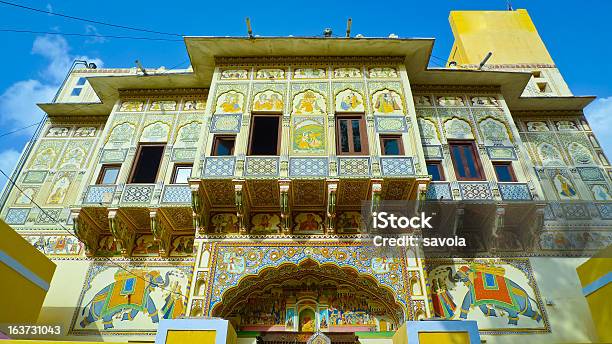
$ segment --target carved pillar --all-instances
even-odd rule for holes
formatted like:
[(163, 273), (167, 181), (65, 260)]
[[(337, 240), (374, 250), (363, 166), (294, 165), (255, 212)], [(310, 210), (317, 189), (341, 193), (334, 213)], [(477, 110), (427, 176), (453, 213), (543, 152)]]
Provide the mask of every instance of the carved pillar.
[(190, 186), (192, 197), (191, 196), (192, 208), (193, 221), (194, 229), (200, 234), (206, 234), (208, 227), (208, 210), (203, 201), (201, 193), (201, 186), (198, 180), (190, 181)]
[(279, 180), (280, 196), (281, 221), (281, 227), (283, 234), (287, 235), (291, 234), (292, 230), (291, 225), (291, 215), (289, 194), (290, 182), (289, 180)]
[(338, 180), (334, 179), (327, 183), (327, 198), (326, 221), (326, 234), (335, 234), (336, 232), (335, 226), (336, 210), (337, 189), (338, 185)]

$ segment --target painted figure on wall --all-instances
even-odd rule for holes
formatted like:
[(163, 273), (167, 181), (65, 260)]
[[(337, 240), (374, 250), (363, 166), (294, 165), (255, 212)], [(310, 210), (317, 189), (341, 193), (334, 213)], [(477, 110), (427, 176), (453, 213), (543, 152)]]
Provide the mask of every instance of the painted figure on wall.
[(47, 134), (47, 136), (52, 137), (67, 137), (69, 134), (69, 128), (67, 127), (53, 127), (51, 128), (50, 128)]
[(531, 298), (523, 288), (513, 281), (505, 277), (505, 270), (502, 268), (477, 264), (473, 264), (468, 266), (463, 266), (459, 268), (454, 276), (454, 279), (463, 283), (470, 289), (462, 301), (460, 319), (466, 319), (469, 312), (472, 308), (477, 307), (487, 316), (498, 316), (495, 309), (506, 312), (508, 317), (508, 324), (513, 325), (517, 325), (519, 320), (519, 315), (531, 318), (539, 322), (542, 320), (542, 316), (537, 312), (537, 302)]
[(135, 245), (133, 249), (132, 254), (137, 256), (140, 255), (157, 255), (159, 250), (159, 245), (154, 239), (152, 235), (142, 235), (135, 240)]
[(361, 94), (351, 89), (347, 89), (340, 92), (336, 95), (336, 112), (364, 112), (364, 107), (363, 100)]
[(430, 96), (422, 95), (418, 95), (414, 96), (415, 105), (418, 106), (432, 106), (432, 102)]
[(206, 105), (205, 101), (201, 100), (188, 100), (184, 102), (183, 111), (188, 111), (205, 110)]
[(546, 123), (542, 121), (529, 121), (531, 122), (527, 122), (527, 131), (534, 132), (544, 132), (549, 131), (549, 129)]
[(595, 200), (609, 201), (612, 200), (612, 196), (611, 196), (607, 187), (608, 186), (596, 184), (598, 185), (592, 185), (591, 190), (592, 192)]
[(557, 172), (553, 178), (553, 182), (556, 189), (561, 199), (571, 199), (576, 198), (577, 194), (576, 190), (574, 186), (571, 181), (564, 176)]
[(322, 78), (324, 78), (326, 75), (325, 69), (321, 68), (297, 68), (294, 72), (294, 78), (297, 79)]
[(482, 135), (485, 140), (485, 144), (501, 145), (504, 144), (508, 145), (511, 144), (510, 139), (509, 132), (506, 126), (500, 121), (489, 117), (479, 122), (479, 126), (481, 130)]
[(79, 127), (76, 131), (74, 135), (76, 137), (94, 137), (96, 132), (96, 127)]
[(251, 221), (252, 225), (251, 229), (251, 233), (256, 234), (263, 234), (278, 233), (280, 230), (280, 217), (275, 214), (267, 214), (257, 214), (253, 216)]
[(444, 122), (444, 127), (446, 134), (447, 138), (458, 139), (474, 139), (474, 134), (471, 126), (466, 120), (458, 118), (452, 118)]
[(336, 226), (339, 233), (350, 233), (365, 232), (365, 225), (363, 222), (362, 217), (360, 212), (352, 211), (347, 211), (341, 213), (337, 218)]
[(25, 238), (30, 242), (30, 244), (45, 254), (50, 255), (78, 255), (82, 252), (83, 245), (77, 238), (70, 236), (42, 236), (30, 236)]
[(337, 78), (352, 78), (361, 77), (362, 75), (361, 70), (357, 68), (337, 68), (335, 69), (334, 70), (334, 77)]
[(238, 113), (242, 112), (242, 106), (244, 97), (241, 93), (234, 91), (229, 91), (219, 97), (217, 103), (216, 113)]
[(398, 77), (397, 71), (393, 68), (389, 67), (379, 67), (375, 68), (371, 68), (369, 71), (369, 77), (372, 78), (394, 78)]
[(573, 130), (571, 131), (578, 130), (578, 129), (576, 125), (573, 121), (558, 121), (555, 123), (557, 127), (557, 130)]
[(320, 215), (313, 213), (301, 213), (296, 216), (294, 221), (295, 223), (294, 229), (294, 233), (299, 234), (321, 234), (323, 231), (323, 221)]
[(222, 213), (214, 215), (211, 219), (211, 223), (213, 228), (213, 233), (237, 233), (239, 229), (238, 220), (237, 216), (232, 213)]
[(325, 134), (324, 117), (313, 118), (295, 117), (293, 119), (294, 124), (293, 135), (292, 152), (299, 154), (321, 154), (325, 152)]
[(245, 70), (237, 69), (229, 69), (227, 70), (223, 70), (221, 73), (221, 79), (247, 79), (249, 73)]
[(438, 100), (438, 105), (441, 106), (465, 106), (465, 103), (462, 97), (452, 96), (442, 96), (437, 98)]
[[(104, 330), (115, 329), (116, 323), (133, 322), (143, 322), (143, 318), (150, 318), (150, 323), (155, 324), (159, 322), (160, 316), (164, 319), (173, 319), (183, 315), (186, 303), (186, 298), (179, 282), (186, 283), (185, 274), (179, 270), (167, 270), (163, 276), (159, 269), (132, 269), (128, 271), (117, 269), (113, 276), (113, 281), (98, 290), (83, 307), (79, 315), (82, 319), (79, 323), (80, 328), (86, 328), (91, 324), (102, 320)], [(159, 295), (159, 289), (166, 290), (166, 294)]]
[(559, 150), (554, 146), (546, 142), (542, 142), (537, 148), (537, 151), (542, 161), (542, 166), (561, 166), (565, 165), (564, 161)]
[(121, 105), (119, 111), (132, 112), (142, 111), (143, 110), (144, 102), (140, 101), (123, 101)]
[(591, 153), (588, 148), (581, 144), (575, 142), (571, 142), (567, 147), (569, 154), (576, 164), (581, 165), (590, 164), (594, 163), (593, 157)]
[(402, 103), (401, 98), (397, 92), (386, 89), (384, 90), (375, 92), (373, 96), (374, 112), (376, 114), (381, 114), (402, 113)]
[(50, 204), (61, 204), (64, 200), (68, 189), (70, 185), (70, 181), (67, 176), (63, 176), (54, 183), (48, 198), (47, 203)]
[(186, 256), (194, 254), (194, 236), (178, 236), (172, 239), (171, 249), (170, 256)]
[(326, 111), (325, 101), (322, 95), (312, 90), (308, 90), (295, 96), (293, 103), (294, 107), (294, 114), (317, 115), (324, 114)]
[(257, 94), (254, 98), (253, 109), (255, 111), (266, 112), (282, 112), (284, 105), (282, 100), (282, 96), (278, 93), (273, 91), (268, 90)]
[(261, 69), (257, 71), (256, 75), (256, 79), (283, 79), (284, 77), (285, 71), (282, 69), (275, 68), (273, 69)]
[(100, 256), (114, 256), (120, 254), (120, 245), (114, 240), (113, 236), (107, 235), (109, 236), (102, 236), (99, 241), (99, 246), (98, 251), (95, 253)]
[(172, 100), (161, 100), (159, 101), (153, 101), (150, 106), (149, 110), (152, 111), (175, 111), (176, 109), (176, 101)]

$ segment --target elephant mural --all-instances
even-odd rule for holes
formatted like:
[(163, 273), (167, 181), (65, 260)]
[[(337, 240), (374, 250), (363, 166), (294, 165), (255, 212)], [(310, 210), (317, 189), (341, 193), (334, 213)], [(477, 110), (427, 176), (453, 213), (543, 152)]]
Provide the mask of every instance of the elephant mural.
[[(453, 282), (462, 282), (468, 287), (468, 291), (465, 296), (461, 305), (459, 318), (466, 319), (471, 308), (478, 307), (485, 316), (489, 316), (498, 317), (496, 310), (506, 312), (508, 316), (508, 324), (513, 325), (517, 325), (519, 320), (519, 315), (525, 316), (535, 320), (539, 323), (543, 318), (537, 311), (535, 306), (537, 302), (529, 296), (527, 292), (523, 288), (513, 281), (504, 276), (505, 272), (504, 268), (488, 266), (480, 264), (472, 264), (468, 266), (461, 266), (453, 276)], [(534, 305), (530, 302), (533, 301)]]
[(129, 272), (121, 270), (114, 274), (114, 281), (97, 292), (83, 308), (82, 315), (88, 314), (79, 324), (82, 328), (102, 318), (105, 330), (114, 328), (113, 319), (119, 319), (123, 321), (131, 321), (141, 312), (149, 316), (153, 323), (158, 323), (160, 315), (151, 295), (155, 288), (159, 287), (169, 292), (164, 299), (164, 305), (160, 308), (162, 318), (174, 318), (182, 315), (184, 308), (184, 298), (181, 294), (178, 282), (174, 282), (170, 290), (166, 289), (170, 284), (170, 277), (174, 272), (168, 271), (163, 278), (158, 270), (149, 270), (136, 269)]

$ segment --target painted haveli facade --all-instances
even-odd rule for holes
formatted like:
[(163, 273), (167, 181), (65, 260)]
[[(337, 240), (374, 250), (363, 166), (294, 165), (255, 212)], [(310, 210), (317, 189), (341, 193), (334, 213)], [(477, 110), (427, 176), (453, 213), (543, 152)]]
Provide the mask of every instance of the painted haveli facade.
[[(39, 105), (49, 117), (14, 174), (16, 186), (5, 190), (1, 217), (58, 265), (39, 321), (62, 325), (67, 338), (116, 341), (151, 338), (160, 319), (213, 316), (232, 320), (242, 342), (254, 341), (249, 331), (395, 332), (404, 321), (437, 318), (477, 320), (481, 336), (491, 342), (534, 341), (595, 341), (593, 325), (574, 269), (586, 259), (561, 257), (594, 253), (612, 242), (610, 181), (612, 169), (581, 110), (594, 98), (572, 95), (524, 10), (503, 12), (453, 12), (450, 17), (456, 41), (449, 59), (456, 62), (442, 68), (427, 68), (434, 39), (312, 38), (184, 38), (192, 65), (184, 70), (88, 69), (73, 70), (54, 103)], [(481, 218), (491, 229), (469, 237), (485, 249), (493, 241), (502, 239), (513, 258), (430, 259), (408, 248), (400, 258), (378, 255), (367, 242), (360, 213), (362, 200), (420, 200), (424, 198), (484, 202)], [(514, 26), (498, 35), (514, 35), (515, 40), (493, 39), (468, 25), (477, 21), (512, 22)], [(475, 221), (468, 210), (458, 208), (451, 226), (468, 234)], [(489, 295), (473, 280), (498, 285)], [(494, 51), (490, 61), (479, 70), (478, 65), (488, 51)]]

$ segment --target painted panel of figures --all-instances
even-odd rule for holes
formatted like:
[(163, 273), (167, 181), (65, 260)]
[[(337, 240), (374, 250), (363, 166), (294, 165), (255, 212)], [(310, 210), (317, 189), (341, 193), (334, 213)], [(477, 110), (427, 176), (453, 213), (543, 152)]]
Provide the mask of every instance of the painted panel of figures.
[(326, 148), (326, 132), (325, 117), (295, 116), (291, 118), (293, 122), (292, 131), (292, 142), (291, 149), (293, 154), (304, 155), (320, 155), (325, 154)]
[(239, 230), (238, 219), (235, 213), (220, 213), (212, 216), (210, 221), (212, 230), (215, 233), (238, 233)]
[(432, 260), (427, 262), (428, 277), (431, 288), (433, 309), (436, 316), (445, 319), (468, 320), (477, 320), (480, 331), (502, 331), (506, 330), (530, 332), (537, 331), (548, 331), (549, 327), (543, 305), (538, 292), (528, 258), (503, 261), (496, 261), (488, 260), (467, 262), (467, 261)]
[(252, 217), (251, 222), (251, 228), (250, 232), (253, 234), (272, 234), (279, 233), (281, 227), (280, 226), (281, 221), (279, 216), (275, 214), (269, 214), (265, 213), (263, 214), (257, 214)]
[(235, 91), (229, 91), (222, 94), (217, 98), (217, 103), (215, 113), (243, 113), (244, 96), (242, 93)]
[(323, 234), (323, 219), (320, 214), (314, 213), (299, 213), (294, 219), (294, 225), (293, 232), (296, 234)]
[(318, 92), (311, 90), (306, 90), (306, 91), (299, 93), (294, 97), (293, 102), (293, 114), (300, 115), (321, 115), (326, 113), (326, 102), (324, 96)]
[(351, 89), (347, 89), (338, 93), (335, 98), (335, 112), (347, 112), (349, 113), (354, 112), (363, 112), (365, 111), (363, 98), (361, 94)]
[(372, 96), (372, 102), (373, 110), (374, 114), (403, 114), (403, 105), (401, 97), (397, 92), (387, 89), (382, 89), (384, 90), (376, 91)]
[(262, 92), (258, 93), (254, 96), (253, 105), (253, 111), (260, 112), (271, 112), (278, 113), (283, 111), (284, 107), (283, 96), (279, 93), (271, 90), (267, 90)]
[(96, 333), (100, 332), (123, 333), (146, 333), (154, 331), (157, 327), (160, 319), (177, 319), (185, 314), (191, 276), (192, 263), (179, 263), (175, 262), (163, 263), (158, 262), (152, 263), (139, 262), (123, 263), (124, 268), (116, 267), (117, 263), (105, 262), (93, 262), (88, 271), (85, 282), (73, 320), (71, 328), (71, 333)]
[(80, 255), (83, 249), (83, 244), (75, 236), (53, 236), (38, 235), (34, 236), (26, 236), (25, 238), (29, 243), (40, 251), (47, 255), (72, 256)]

